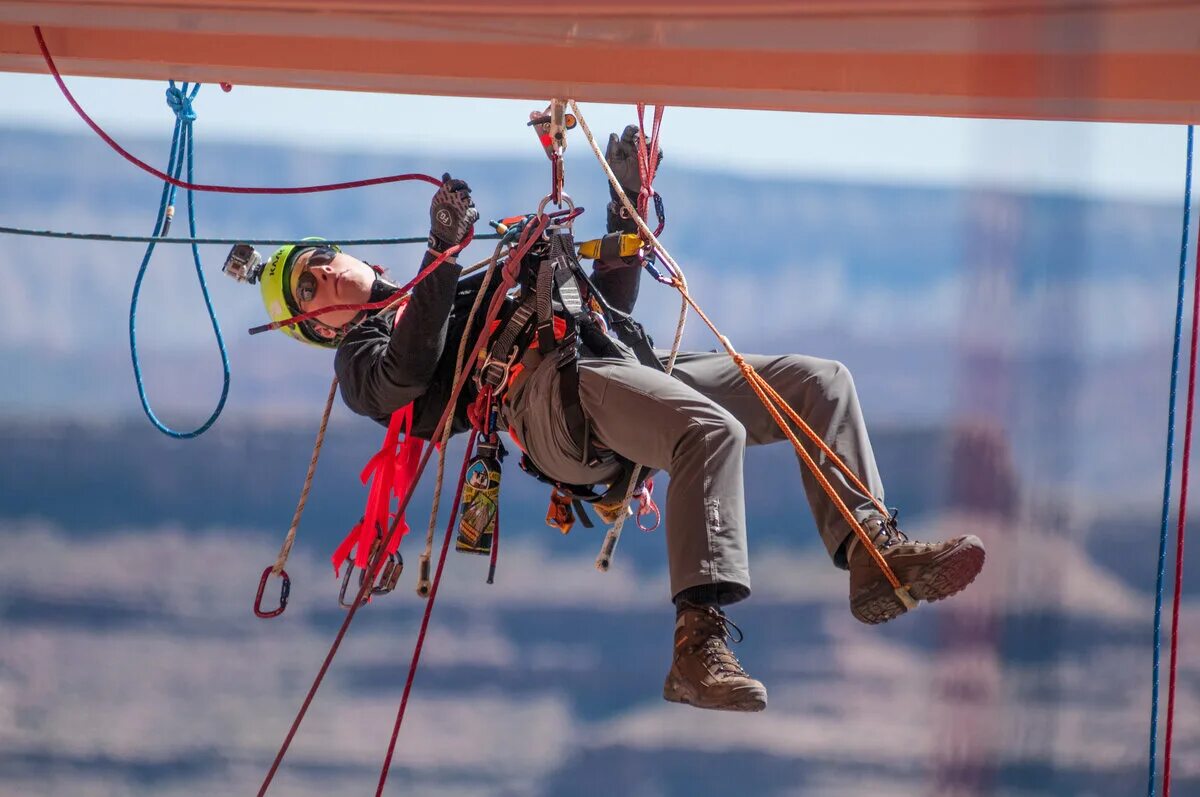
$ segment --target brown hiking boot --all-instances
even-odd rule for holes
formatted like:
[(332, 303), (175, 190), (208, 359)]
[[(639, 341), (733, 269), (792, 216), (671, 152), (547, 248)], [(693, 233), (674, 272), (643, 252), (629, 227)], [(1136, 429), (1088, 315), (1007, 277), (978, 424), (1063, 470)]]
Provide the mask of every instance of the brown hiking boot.
[[(916, 600), (935, 601), (954, 595), (971, 583), (982, 569), (986, 553), (981, 540), (973, 534), (938, 543), (913, 542), (897, 528), (894, 517), (886, 519), (876, 516), (864, 521), (863, 527), (899, 580)], [(870, 553), (855, 536), (850, 545), (847, 556), (850, 575), (850, 606), (855, 618), (867, 624), (884, 623), (904, 613), (907, 609)]]
[(731, 630), (737, 632), (736, 643), (742, 640), (741, 630), (713, 606), (701, 606), (684, 602), (681, 606), (675, 629), (673, 662), (664, 686), (664, 699), (701, 708), (734, 711), (762, 711), (767, 705), (767, 694), (764, 685), (748, 675), (727, 645), (727, 639), (732, 639)]

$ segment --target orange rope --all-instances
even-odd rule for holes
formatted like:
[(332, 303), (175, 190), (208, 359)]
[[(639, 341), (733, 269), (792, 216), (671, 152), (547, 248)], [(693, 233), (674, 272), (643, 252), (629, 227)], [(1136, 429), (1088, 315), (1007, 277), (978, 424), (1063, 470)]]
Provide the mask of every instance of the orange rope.
[[(810, 438), (839, 470), (846, 474), (886, 517), (889, 513), (841, 459), (825, 444), (799, 415), (736, 350), (689, 294), (686, 283), (676, 275), (672, 280), (672, 284), (680, 293), (685, 303), (690, 306), (720, 341), (775, 422), (792, 443), (796, 452), (877, 564), (901, 600), (910, 608), (916, 604), (876, 547), (868, 534), (804, 447), (781, 413), (780, 408)], [(645, 240), (652, 245), (675, 274), (682, 275), (682, 270), (652, 232), (628, 199), (604, 157), (576, 103), (571, 100), (571, 106), (590, 145), (630, 218), (634, 219)]]

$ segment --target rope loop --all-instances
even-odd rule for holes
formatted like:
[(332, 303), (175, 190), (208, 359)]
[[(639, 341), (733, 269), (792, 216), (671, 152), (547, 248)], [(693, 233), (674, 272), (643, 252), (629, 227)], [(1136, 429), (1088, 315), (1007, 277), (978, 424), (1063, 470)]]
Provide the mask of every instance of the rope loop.
[(192, 103), (198, 92), (200, 87), (198, 82), (188, 95), (188, 85), (184, 82), (182, 90), (176, 86), (175, 81), (171, 80), (165, 93), (167, 105), (174, 113), (177, 119), (186, 124), (194, 122), (197, 118)]
[[(129, 321), (130, 351), (136, 387), (143, 411), (154, 427), (167, 436), (177, 439), (191, 439), (204, 433), (214, 424), (224, 408), (229, 392), (231, 370), (226, 348), (205, 279), (198, 247), (194, 242), (191, 246), (195, 269), (205, 306), (218, 348), (223, 372), (223, 385), (216, 407), (205, 421), (193, 430), (180, 432), (164, 424), (153, 411), (145, 389), (137, 344), (137, 315), (142, 285), (158, 239), (166, 235), (173, 215), (176, 187), (185, 165), (188, 183), (192, 181), (194, 162), (192, 123), (196, 117), (191, 103), (198, 93), (201, 84), (177, 86), (171, 81), (166, 100), (177, 116), (165, 176), (170, 178), (164, 182), (158, 213), (153, 230), (154, 238), (148, 244), (136, 276), (130, 304)], [(193, 190), (187, 188), (189, 236), (196, 239), (196, 228)]]

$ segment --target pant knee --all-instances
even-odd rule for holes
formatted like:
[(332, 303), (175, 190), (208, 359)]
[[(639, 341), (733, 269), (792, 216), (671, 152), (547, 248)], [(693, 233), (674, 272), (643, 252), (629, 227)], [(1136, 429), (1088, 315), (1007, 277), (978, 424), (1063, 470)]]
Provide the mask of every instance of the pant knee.
[(813, 371), (813, 376), (816, 380), (822, 393), (829, 399), (840, 400), (852, 394), (855, 390), (853, 378), (849, 369), (845, 364), (837, 360), (821, 360)]
[(743, 424), (729, 412), (718, 406), (714, 405), (711, 410), (694, 414), (690, 420), (687, 430), (680, 441), (675, 454), (695, 446), (703, 446), (709, 449), (726, 449), (739, 452), (746, 447), (747, 431)]

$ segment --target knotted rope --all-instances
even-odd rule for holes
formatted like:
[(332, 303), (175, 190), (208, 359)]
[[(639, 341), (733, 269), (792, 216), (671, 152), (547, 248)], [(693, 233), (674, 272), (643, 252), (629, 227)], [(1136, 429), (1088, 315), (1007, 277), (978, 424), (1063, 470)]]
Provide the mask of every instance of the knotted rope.
[[(223, 374), (223, 384), (218, 402), (209, 417), (194, 430), (183, 432), (170, 428), (158, 419), (150, 405), (144, 383), (137, 345), (137, 315), (141, 289), (157, 240), (152, 240), (147, 247), (135, 280), (129, 312), (129, 333), (131, 356), (137, 391), (143, 411), (157, 430), (173, 438), (186, 439), (197, 437), (213, 425), (223, 410), (228, 394), (230, 382), (230, 365), (224, 341), (207, 286), (197, 244), (191, 244), (195, 270), (221, 359)], [(175, 212), (174, 205), (178, 181), (185, 164), (189, 183), (193, 175), (194, 159), (192, 129), (196, 116), (193, 103), (201, 84), (176, 86), (175, 81), (170, 81), (165, 100), (176, 118), (168, 162), (167, 175), (173, 179), (165, 181), (154, 229), (154, 238), (166, 237)], [(187, 188), (187, 198), (189, 233), (192, 238), (196, 238), (196, 228), (193, 190)]]

